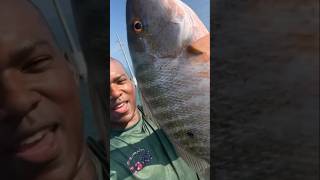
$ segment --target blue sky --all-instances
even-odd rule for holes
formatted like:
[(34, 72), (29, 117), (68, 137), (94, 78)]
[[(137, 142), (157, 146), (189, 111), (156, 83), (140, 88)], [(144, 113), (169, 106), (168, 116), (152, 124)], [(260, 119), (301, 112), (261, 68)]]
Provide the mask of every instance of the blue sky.
[[(127, 65), (125, 61), (125, 59), (118, 42), (116, 35), (116, 33), (118, 34), (124, 48), (124, 50), (126, 54), (129, 61), (130, 66), (132, 66), (129, 52), (128, 47), (126, 33), (126, 29), (125, 8), (126, 0), (110, 0), (110, 52), (111, 56), (123, 62), (123, 64)], [(210, 0), (183, 0), (183, 2), (184, 2), (190, 6), (196, 13), (204, 23), (207, 27), (209, 30), (210, 24)]]

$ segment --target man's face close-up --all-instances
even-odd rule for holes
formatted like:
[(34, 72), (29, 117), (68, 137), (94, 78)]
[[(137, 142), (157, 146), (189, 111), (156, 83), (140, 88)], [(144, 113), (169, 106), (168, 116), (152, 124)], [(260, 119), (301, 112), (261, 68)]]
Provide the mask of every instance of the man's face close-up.
[(135, 95), (135, 88), (132, 82), (128, 77), (125, 71), (120, 63), (114, 60), (110, 60), (110, 105), (111, 121), (111, 125), (115, 127), (125, 127), (133, 118), (137, 116), (137, 112)]
[(84, 149), (84, 141), (82, 132), (80, 100), (78, 93), (78, 89), (74, 74), (69, 64), (64, 58), (55, 45), (53, 38), (47, 27), (32, 6), (24, 1), (14, 0), (0, 1), (0, 179), (25, 179), (44, 180), (71, 179)]

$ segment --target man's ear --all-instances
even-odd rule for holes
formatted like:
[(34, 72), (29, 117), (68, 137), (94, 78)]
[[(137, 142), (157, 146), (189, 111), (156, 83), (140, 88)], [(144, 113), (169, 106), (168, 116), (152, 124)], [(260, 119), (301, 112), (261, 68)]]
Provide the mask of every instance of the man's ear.
[(65, 51), (63, 55), (67, 62), (69, 68), (72, 72), (75, 80), (77, 84), (78, 86), (79, 84), (80, 76), (78, 71), (75, 66), (72, 59), (70, 59), (70, 58), (66, 52)]
[(70, 62), (69, 59), (69, 57), (67, 53), (65, 52), (64, 51), (63, 55), (65, 59), (69, 62)]
[(137, 87), (132, 77), (130, 77), (130, 80), (133, 85), (134, 85), (135, 89), (137, 88)]

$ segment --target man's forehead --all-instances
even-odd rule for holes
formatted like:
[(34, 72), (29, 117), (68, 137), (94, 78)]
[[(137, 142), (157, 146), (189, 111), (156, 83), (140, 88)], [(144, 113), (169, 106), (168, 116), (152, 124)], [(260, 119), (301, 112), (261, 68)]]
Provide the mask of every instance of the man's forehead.
[(2, 0), (0, 2), (0, 31), (7, 31), (11, 30), (12, 31), (20, 29), (22, 29), (26, 31), (30, 29), (35, 30), (39, 30), (48, 29), (45, 19), (42, 16), (37, 8), (32, 4), (26, 0), (6, 0), (2, 1)]
[[(10, 19), (11, 18), (21, 15), (26, 15), (35, 16), (38, 18), (39, 18), (39, 14), (38, 10), (34, 4), (29, 0), (1, 0), (0, 3), (0, 13), (1, 15), (5, 15), (9, 18), (7, 15), (10, 15)], [(24, 16), (27, 17), (29, 16)]]
[(110, 72), (111, 72), (125, 73), (126, 74), (125, 70), (122, 64), (119, 62), (115, 60), (111, 60), (110, 63)]
[(128, 75), (125, 70), (122, 64), (116, 60), (112, 60), (111, 58), (110, 63), (110, 78), (116, 78), (122, 76), (128, 77)]
[(2, 1), (0, 1), (0, 48), (4, 48), (11, 49), (15, 48), (20, 44), (29, 43), (29, 41), (46, 41), (50, 43), (54, 44), (54, 38), (51, 33), (44, 19), (35, 7), (25, 0), (6, 0)]

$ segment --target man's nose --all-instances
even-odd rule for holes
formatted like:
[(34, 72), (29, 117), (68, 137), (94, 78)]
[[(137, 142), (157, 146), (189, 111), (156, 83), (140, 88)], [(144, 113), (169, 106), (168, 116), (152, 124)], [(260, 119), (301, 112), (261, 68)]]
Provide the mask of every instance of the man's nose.
[(29, 86), (28, 82), (21, 76), (10, 73), (5, 74), (0, 74), (0, 108), (2, 116), (0, 119), (7, 119), (4, 117), (10, 117), (10, 119), (21, 119), (33, 109), (37, 106), (40, 101), (41, 97), (37, 92), (32, 90)]
[(114, 100), (121, 96), (122, 95), (122, 91), (115, 85), (110, 85), (110, 100)]

